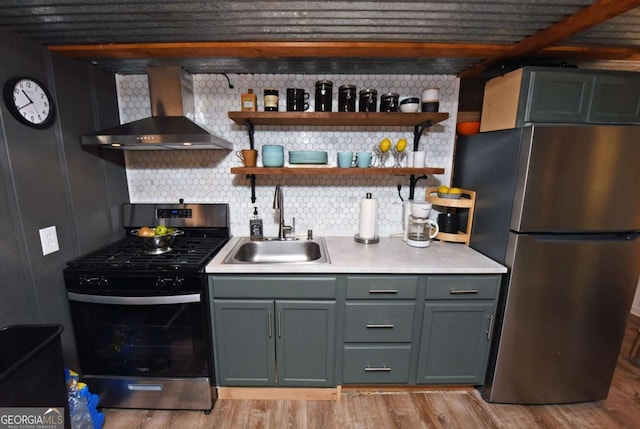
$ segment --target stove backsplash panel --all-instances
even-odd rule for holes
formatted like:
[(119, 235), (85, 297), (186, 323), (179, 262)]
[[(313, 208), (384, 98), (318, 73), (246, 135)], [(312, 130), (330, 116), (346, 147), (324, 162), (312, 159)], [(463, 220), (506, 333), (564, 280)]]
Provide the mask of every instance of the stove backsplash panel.
[[(355, 84), (358, 91), (365, 88), (377, 88), (379, 102), (381, 93), (398, 92), (401, 99), (410, 96), (419, 97), (424, 88), (437, 86), (440, 90), (440, 112), (449, 112), (450, 118), (426, 131), (420, 141), (420, 150), (426, 150), (427, 166), (445, 167), (445, 173), (418, 182), (415, 199), (423, 199), (426, 186), (449, 184), (452, 164), (459, 89), (459, 81), (454, 75), (341, 75), (229, 74), (234, 89), (230, 89), (226, 77), (218, 74), (195, 74), (193, 78), (196, 109), (194, 120), (211, 131), (234, 143), (234, 150), (126, 151), (127, 176), (131, 203), (174, 203), (179, 201), (204, 203), (225, 202), (230, 204), (231, 234), (236, 235), (249, 235), (248, 224), (255, 205), (264, 221), (265, 235), (277, 235), (277, 221), (272, 206), (275, 184), (283, 185), (286, 224), (295, 216), (297, 234), (306, 234), (307, 229), (313, 229), (316, 235), (350, 236), (358, 232), (359, 202), (370, 191), (379, 201), (379, 235), (386, 236), (402, 233), (401, 204), (396, 185), (402, 184), (401, 196), (408, 199), (408, 177), (380, 176), (371, 177), (349, 176), (344, 177), (291, 175), (275, 177), (257, 176), (256, 203), (251, 204), (249, 182), (245, 177), (230, 174), (230, 168), (241, 164), (234, 151), (250, 147), (246, 127), (237, 125), (228, 118), (228, 111), (240, 111), (240, 95), (251, 87), (257, 95), (259, 112), (264, 110), (263, 88), (274, 87), (279, 89), (279, 111), (286, 111), (286, 88), (299, 87), (310, 93), (309, 111), (313, 111), (315, 81), (323, 79), (333, 80), (333, 111), (337, 111), (338, 86), (345, 84)], [(329, 152), (329, 164), (335, 164), (338, 151), (369, 151), (386, 136), (394, 142), (405, 137), (411, 146), (413, 139), (413, 127), (373, 127), (256, 126), (255, 145), (258, 150), (265, 144), (283, 144), (286, 150), (320, 150)], [(120, 118), (123, 123), (151, 116), (147, 79), (147, 75), (117, 75)]]

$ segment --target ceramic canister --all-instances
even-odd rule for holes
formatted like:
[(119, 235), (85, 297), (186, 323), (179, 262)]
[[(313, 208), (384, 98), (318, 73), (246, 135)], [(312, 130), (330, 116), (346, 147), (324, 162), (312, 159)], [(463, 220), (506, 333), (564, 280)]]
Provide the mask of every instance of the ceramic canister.
[(399, 101), (399, 93), (389, 93), (381, 95), (380, 106), (380, 112), (397, 112), (399, 105), (398, 101)]
[(375, 89), (368, 88), (360, 91), (359, 96), (359, 112), (376, 112), (377, 108), (377, 90)]
[(332, 94), (333, 82), (329, 80), (320, 80), (315, 83), (315, 112), (332, 112)]
[(421, 108), (422, 112), (437, 112), (439, 109), (439, 88), (427, 88), (422, 92), (421, 101)]
[(355, 85), (343, 85), (339, 87), (338, 100), (338, 111), (343, 112), (356, 112), (356, 98), (357, 98)]

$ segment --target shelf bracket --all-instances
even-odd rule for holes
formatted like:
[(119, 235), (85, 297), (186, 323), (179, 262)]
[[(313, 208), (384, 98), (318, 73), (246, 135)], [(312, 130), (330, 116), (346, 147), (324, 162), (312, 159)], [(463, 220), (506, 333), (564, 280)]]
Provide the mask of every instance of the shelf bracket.
[(418, 181), (422, 179), (426, 179), (429, 177), (426, 175), (424, 175), (417, 177), (415, 175), (411, 175), (410, 177), (409, 194), (409, 200), (412, 201), (414, 200), (415, 188), (417, 184)]
[[(248, 119), (244, 121), (244, 124), (247, 129), (248, 134), (249, 138), (249, 144), (251, 150), (255, 149), (254, 134), (255, 134), (254, 127), (253, 123)], [(256, 176), (255, 174), (250, 174), (245, 177), (250, 181), (251, 196), (251, 200), (252, 204), (256, 202), (256, 196), (255, 192)]]
[(424, 131), (432, 126), (432, 120), (428, 120), (423, 123), (414, 127), (414, 136), (413, 149), (414, 151), (418, 151), (419, 141)]
[(249, 139), (250, 149), (255, 149), (254, 138), (254, 134), (255, 134), (254, 130), (254, 126), (252, 122), (249, 119), (245, 120), (244, 124), (247, 129), (248, 135), (249, 135)]
[(245, 177), (250, 181), (251, 195), (251, 202), (254, 203), (256, 202), (255, 185), (256, 179), (256, 175), (254, 174), (249, 174)]
[[(423, 123), (414, 127), (414, 134), (413, 151), (418, 151), (419, 145), (419, 141), (424, 131), (432, 126), (432, 121), (428, 120)], [(425, 179), (428, 177), (425, 175), (417, 177), (414, 174), (410, 175), (409, 194), (409, 199), (410, 201), (414, 200), (415, 188), (417, 184), (418, 180)]]

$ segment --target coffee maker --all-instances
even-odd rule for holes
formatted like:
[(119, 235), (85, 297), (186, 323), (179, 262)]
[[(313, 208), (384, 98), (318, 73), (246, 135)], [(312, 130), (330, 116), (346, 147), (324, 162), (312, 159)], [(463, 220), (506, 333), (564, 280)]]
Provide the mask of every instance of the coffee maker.
[(403, 239), (409, 246), (423, 248), (429, 247), (432, 239), (436, 237), (439, 232), (438, 223), (428, 218), (433, 204), (426, 202), (421, 202), (407, 201), (403, 206)]

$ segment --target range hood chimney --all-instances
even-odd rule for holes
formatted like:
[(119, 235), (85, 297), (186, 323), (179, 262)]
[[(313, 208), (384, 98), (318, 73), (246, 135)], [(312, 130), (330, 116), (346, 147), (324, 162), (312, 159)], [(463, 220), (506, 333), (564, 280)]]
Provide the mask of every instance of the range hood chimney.
[(185, 116), (185, 107), (192, 107), (188, 113), (194, 114), (195, 107), (193, 97), (193, 88), (191, 77), (179, 67), (148, 67), (147, 71), (151, 103), (152, 117), (131, 122), (98, 131), (81, 137), (81, 145), (98, 146), (108, 148), (130, 150), (164, 150), (187, 149), (221, 149), (232, 150), (232, 143), (212, 134)]

